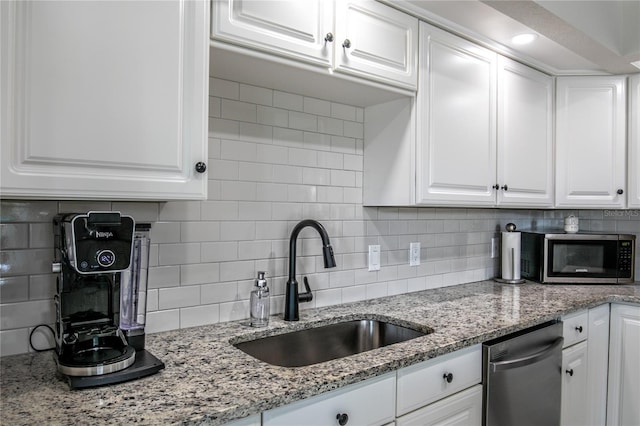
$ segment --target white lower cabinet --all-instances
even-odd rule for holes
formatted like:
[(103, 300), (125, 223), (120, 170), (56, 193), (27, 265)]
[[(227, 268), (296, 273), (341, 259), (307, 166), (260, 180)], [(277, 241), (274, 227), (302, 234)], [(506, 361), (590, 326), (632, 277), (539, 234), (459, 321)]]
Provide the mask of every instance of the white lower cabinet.
[(478, 384), (464, 391), (458, 393), (398, 418), (396, 422), (397, 426), (473, 426), (482, 424), (482, 385)]
[(607, 425), (613, 426), (640, 425), (640, 419), (640, 306), (635, 306), (619, 304), (613, 304), (611, 310), (609, 362), (609, 375), (607, 413)]
[(562, 356), (562, 374), (563, 372), (562, 387), (561, 425), (566, 426), (572, 425), (579, 426), (587, 425), (587, 416), (588, 412), (585, 408), (585, 402), (587, 399), (588, 390), (587, 385), (588, 381), (587, 358), (587, 342), (584, 341), (563, 350)]
[(359, 384), (351, 385), (339, 390), (300, 401), (289, 405), (264, 412), (262, 422), (264, 426), (289, 426), (311, 425), (318, 426), (325, 425), (330, 426), (347, 424), (352, 425), (384, 425), (395, 420), (396, 373), (389, 373), (382, 376), (367, 380)]
[(251, 416), (231, 422), (232, 423), (227, 423), (226, 426), (261, 426), (261, 417), (260, 413), (255, 415)]

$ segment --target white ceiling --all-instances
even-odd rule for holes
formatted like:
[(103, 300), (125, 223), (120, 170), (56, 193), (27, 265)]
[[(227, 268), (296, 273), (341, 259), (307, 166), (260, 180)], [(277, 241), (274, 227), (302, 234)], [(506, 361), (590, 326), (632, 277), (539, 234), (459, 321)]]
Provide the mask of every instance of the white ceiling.
[[(519, 59), (550, 73), (558, 75), (581, 74), (620, 74), (640, 72), (631, 62), (640, 60), (640, 0), (435, 0), (386, 0), (391, 4), (417, 15), (434, 24), (444, 26), (462, 35), (479, 41), (503, 54)], [(538, 33), (538, 39), (530, 45), (516, 46), (511, 41), (512, 36), (527, 32)]]

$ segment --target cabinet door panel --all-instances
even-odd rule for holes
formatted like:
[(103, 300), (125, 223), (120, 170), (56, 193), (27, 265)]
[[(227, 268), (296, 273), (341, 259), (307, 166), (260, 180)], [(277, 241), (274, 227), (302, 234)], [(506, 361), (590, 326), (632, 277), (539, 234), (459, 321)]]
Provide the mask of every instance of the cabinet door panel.
[(421, 74), (418, 103), (418, 167), (418, 203), (458, 205), (464, 204), (479, 205), (494, 205), (495, 195), (492, 187), (495, 183), (496, 157), (496, 113), (496, 54), (421, 22), (421, 43), (420, 66)]
[(631, 306), (616, 304), (611, 306), (610, 327), (609, 377), (608, 386), (607, 419), (607, 425), (611, 426), (620, 425), (636, 425), (640, 424), (640, 380), (640, 328), (640, 306)]
[(610, 329), (609, 312), (609, 303), (595, 308), (589, 309), (588, 316), (589, 327), (588, 332), (587, 362), (588, 372), (588, 386), (586, 407), (588, 407), (588, 425), (606, 425), (607, 382), (608, 378), (609, 327)]
[(582, 426), (587, 424), (588, 411), (584, 406), (587, 399), (587, 375), (588, 371), (587, 366), (587, 342), (582, 342), (569, 348), (563, 350), (562, 358), (563, 358), (562, 370), (563, 374), (562, 391), (561, 420), (561, 426)]
[(288, 57), (327, 66), (332, 66), (333, 43), (325, 40), (327, 33), (333, 32), (333, 2), (320, 0), (214, 0), (212, 4), (212, 20), (211, 37), (217, 39), (237, 43), (257, 49), (279, 54)]
[[(415, 90), (417, 82), (418, 24), (417, 19), (380, 3), (370, 1), (353, 0), (336, 2), (336, 19), (335, 68), (341, 71), (364, 76), (377, 80), (403, 86), (409, 89)], [(349, 40), (348, 46), (345, 40)]]
[(451, 396), (401, 417), (396, 422), (397, 426), (480, 426), (482, 423), (482, 385), (478, 385)]
[(625, 120), (626, 116), (625, 77), (565, 77), (557, 79), (556, 166), (556, 207), (624, 207), (626, 198), (624, 194), (626, 186), (626, 139)]
[[(628, 190), (628, 208), (640, 209), (640, 73), (629, 77), (629, 104), (630, 108), (628, 116), (629, 118), (629, 156), (628, 171), (629, 175)], [(640, 212), (636, 212), (640, 216)]]
[(130, 2), (124, 1), (62, 2), (25, 1), (21, 2), (2, 2), (2, 93), (8, 99), (2, 109), (2, 196), (74, 199), (78, 198), (143, 199), (197, 199), (206, 197), (206, 176), (194, 172), (195, 162), (206, 161), (206, 114), (208, 102), (207, 44), (208, 8), (206, 3), (183, 1)]
[(553, 142), (552, 127), (553, 79), (549, 76), (501, 56), (498, 62), (498, 114), (497, 153), (498, 157), (497, 182), (501, 187), (498, 191), (498, 205), (553, 207)]

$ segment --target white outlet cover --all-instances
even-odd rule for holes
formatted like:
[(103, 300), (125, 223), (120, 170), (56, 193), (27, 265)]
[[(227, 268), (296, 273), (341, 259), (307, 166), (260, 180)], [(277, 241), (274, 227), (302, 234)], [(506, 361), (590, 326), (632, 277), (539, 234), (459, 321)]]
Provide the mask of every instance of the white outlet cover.
[(376, 271), (380, 270), (380, 245), (369, 245), (368, 268), (369, 271)]
[(409, 262), (410, 266), (419, 266), (420, 264), (421, 250), (421, 246), (419, 242), (414, 242), (416, 243), (410, 243), (409, 258)]

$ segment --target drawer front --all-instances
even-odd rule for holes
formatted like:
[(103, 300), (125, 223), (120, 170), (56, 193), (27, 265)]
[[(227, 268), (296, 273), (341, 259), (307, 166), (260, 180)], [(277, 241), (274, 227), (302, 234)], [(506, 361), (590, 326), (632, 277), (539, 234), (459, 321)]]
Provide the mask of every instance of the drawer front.
[(348, 424), (369, 426), (386, 424), (393, 421), (395, 417), (395, 396), (396, 382), (395, 373), (388, 374), (321, 395), (304, 400), (283, 407), (263, 412), (263, 426), (297, 426), (310, 424), (331, 426), (338, 425), (337, 416), (346, 414), (348, 418)]
[(397, 426), (481, 426), (482, 424), (482, 385), (476, 385), (476, 386), (451, 396), (401, 417), (397, 419)]
[(476, 345), (418, 364), (398, 370), (397, 409), (397, 415), (400, 416), (411, 411), (477, 384), (481, 383), (482, 367), (482, 360), (481, 345)]
[(568, 347), (576, 343), (586, 340), (588, 335), (588, 311), (584, 310), (573, 314), (568, 315), (562, 318), (563, 324), (563, 332), (564, 342), (563, 347)]

